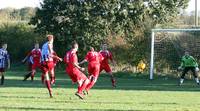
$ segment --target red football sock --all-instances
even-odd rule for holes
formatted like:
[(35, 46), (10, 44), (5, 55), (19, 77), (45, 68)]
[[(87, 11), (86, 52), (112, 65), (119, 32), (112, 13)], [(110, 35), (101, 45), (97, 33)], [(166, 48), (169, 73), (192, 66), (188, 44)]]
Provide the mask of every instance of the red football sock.
[(31, 73), (31, 80), (35, 79), (34, 78), (35, 73)]
[(115, 82), (117, 81), (113, 78), (111, 78), (112, 85), (113, 84), (117, 83)]
[(82, 85), (78, 87), (78, 93), (82, 93), (83, 91), (84, 90), (85, 90), (88, 84), (88, 80), (85, 80)]
[(51, 77), (51, 83), (54, 84), (55, 82), (55, 77)]
[(96, 82), (94, 80), (92, 81), (88, 84), (87, 85), (85, 89), (88, 91), (93, 87)]
[(52, 96), (51, 85), (49, 80), (46, 80), (45, 83), (50, 95), (51, 98)]

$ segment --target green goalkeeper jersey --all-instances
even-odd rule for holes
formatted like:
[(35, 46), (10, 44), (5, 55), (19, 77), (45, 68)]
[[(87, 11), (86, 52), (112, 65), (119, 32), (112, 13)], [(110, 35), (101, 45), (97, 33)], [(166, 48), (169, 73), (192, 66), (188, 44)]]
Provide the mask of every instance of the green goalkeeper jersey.
[(181, 60), (181, 67), (185, 68), (186, 67), (198, 67), (198, 64), (195, 59), (191, 56), (183, 56)]

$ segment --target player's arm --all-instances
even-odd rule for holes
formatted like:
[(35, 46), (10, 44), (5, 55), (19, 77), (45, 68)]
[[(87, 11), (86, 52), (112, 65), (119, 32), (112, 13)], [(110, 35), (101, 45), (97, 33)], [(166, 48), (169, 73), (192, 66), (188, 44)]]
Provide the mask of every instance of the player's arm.
[(29, 53), (28, 54), (22, 61), (23, 64), (31, 55), (31, 52)]
[(54, 59), (61, 61), (62, 61), (64, 60), (56, 55), (52, 55)]
[(78, 63), (74, 63), (72, 64), (80, 70), (83, 71), (85, 71), (85, 68), (80, 67)]
[(198, 67), (198, 63), (197, 62), (194, 58), (195, 57), (190, 56), (194, 63), (195, 63), (195, 67)]
[(78, 58), (77, 57), (76, 55), (71, 55), (74, 56), (72, 62), (73, 60), (73, 63), (74, 67), (75, 67), (82, 71), (85, 71), (85, 68), (80, 67), (79, 64), (80, 63), (74, 62), (77, 60), (74, 60)]
[(88, 58), (88, 53), (85, 57), (85, 59), (79, 63), (78, 64), (80, 65), (85, 63), (88, 62), (89, 56)]
[(84, 60), (77, 64), (79, 64), (79, 65), (83, 64), (87, 62), (87, 59), (84, 59)]
[(116, 62), (113, 58), (113, 56), (111, 52), (109, 52), (109, 58), (113, 65), (115, 66), (116, 64)]
[(184, 67), (184, 57), (182, 57), (181, 60), (181, 64), (178, 68), (178, 70), (182, 70)]

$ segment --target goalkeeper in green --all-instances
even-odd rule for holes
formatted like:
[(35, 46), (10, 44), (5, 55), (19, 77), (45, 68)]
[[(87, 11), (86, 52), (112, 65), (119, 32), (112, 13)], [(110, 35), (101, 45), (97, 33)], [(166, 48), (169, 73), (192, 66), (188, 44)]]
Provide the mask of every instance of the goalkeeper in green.
[(182, 72), (182, 73), (179, 84), (180, 85), (183, 83), (184, 79), (186, 73), (191, 70), (195, 79), (196, 82), (199, 86), (199, 80), (197, 74), (197, 73), (199, 70), (197, 61), (190, 55), (189, 56), (189, 52), (186, 51), (184, 56), (182, 57), (181, 62), (181, 67), (180, 65), (178, 69), (183, 71)]

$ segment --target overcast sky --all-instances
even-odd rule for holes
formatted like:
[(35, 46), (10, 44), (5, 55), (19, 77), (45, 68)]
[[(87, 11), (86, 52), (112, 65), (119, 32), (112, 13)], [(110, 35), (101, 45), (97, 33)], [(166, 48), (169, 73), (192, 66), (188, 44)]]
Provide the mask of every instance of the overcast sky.
[[(25, 6), (33, 7), (37, 7), (41, 4), (39, 3), (43, 0), (0, 0), (0, 8), (11, 7), (18, 8), (27, 7)], [(185, 10), (189, 12), (193, 10), (194, 10), (195, 6), (194, 8), (195, 4), (195, 0), (190, 0), (188, 8)], [(199, 3), (198, 9), (200, 12), (200, 0), (198, 0), (198, 5)]]

